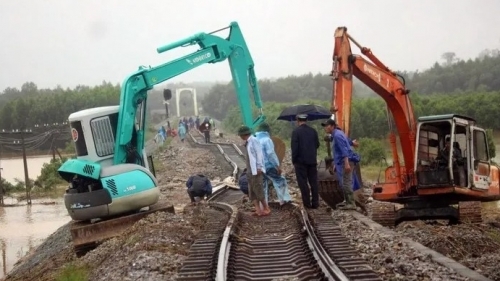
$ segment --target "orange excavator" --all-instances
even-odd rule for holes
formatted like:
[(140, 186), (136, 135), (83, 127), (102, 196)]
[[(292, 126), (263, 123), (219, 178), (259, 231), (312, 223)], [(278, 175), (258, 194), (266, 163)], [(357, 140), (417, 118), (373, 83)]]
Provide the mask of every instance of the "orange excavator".
[[(463, 115), (453, 114), (430, 116), (416, 118), (409, 95), (411, 90), (406, 89), (404, 78), (390, 69), (377, 58), (369, 48), (363, 47), (348, 34), (346, 27), (338, 27), (335, 32), (335, 43), (333, 57), (333, 66), (331, 75), (334, 82), (331, 111), (335, 114), (337, 124), (349, 135), (352, 96), (353, 90), (353, 77), (357, 78), (383, 99), (386, 103), (390, 127), (389, 139), (392, 151), (392, 164), (386, 168), (383, 181), (373, 185), (372, 196), (375, 201), (372, 208), (372, 219), (385, 226), (393, 226), (403, 221), (426, 219), (447, 219), (456, 223), (470, 222), (474, 223), (481, 222), (481, 202), (500, 200), (499, 179), (499, 168), (491, 163), (485, 130), (477, 126), (474, 119)], [(351, 48), (351, 43), (357, 46), (365, 57), (353, 54)], [(402, 152), (402, 164), (399, 156)]]

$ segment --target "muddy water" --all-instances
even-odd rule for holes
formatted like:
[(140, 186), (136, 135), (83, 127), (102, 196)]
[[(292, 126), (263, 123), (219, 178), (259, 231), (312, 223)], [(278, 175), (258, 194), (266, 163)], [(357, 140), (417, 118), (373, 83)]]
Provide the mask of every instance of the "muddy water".
[[(1, 175), (4, 178), (9, 182), (14, 183), (16, 178), (24, 182), (25, 177), (24, 174), (24, 167), (22, 158), (12, 158), (8, 159), (0, 159), (0, 167), (2, 168)], [(49, 163), (52, 157), (44, 156), (39, 157), (30, 157), (27, 159), (28, 167), (28, 174), (30, 179), (36, 179), (40, 174), (40, 172), (44, 163)]]
[[(33, 205), (29, 206), (25, 205), (21, 205), (12, 207), (0, 207), (0, 248), (1, 252), (0, 265), (0, 278), (2, 278), (13, 266), (18, 259), (26, 254), (31, 249), (38, 246), (44, 239), (64, 224), (70, 221), (70, 217), (67, 213), (62, 200), (49, 200), (33, 200)], [(9, 198), (5, 198), (5, 204), (13, 204), (17, 203), (15, 199)], [(49, 203), (48, 205), (42, 203)]]

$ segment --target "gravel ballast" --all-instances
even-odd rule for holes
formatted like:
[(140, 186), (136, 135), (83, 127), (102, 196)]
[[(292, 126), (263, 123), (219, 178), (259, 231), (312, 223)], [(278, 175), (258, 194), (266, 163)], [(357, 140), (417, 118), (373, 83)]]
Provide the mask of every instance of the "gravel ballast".
[(332, 215), (341, 227), (343, 234), (348, 238), (364, 259), (368, 261), (384, 280), (455, 280), (470, 280), (457, 274), (453, 271), (434, 262), (429, 255), (425, 255), (414, 249), (402, 240), (400, 236), (394, 236), (386, 234), (370, 228), (347, 213), (340, 211), (333, 211)]

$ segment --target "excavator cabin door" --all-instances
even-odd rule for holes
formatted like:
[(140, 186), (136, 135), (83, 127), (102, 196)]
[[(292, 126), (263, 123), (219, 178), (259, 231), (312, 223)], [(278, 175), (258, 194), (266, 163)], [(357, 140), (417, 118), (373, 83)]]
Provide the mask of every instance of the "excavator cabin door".
[(471, 168), (469, 173), (470, 175), (469, 179), (473, 189), (482, 190), (488, 190), (491, 181), (490, 176), (490, 168), (491, 168), (487, 139), (485, 130), (481, 128), (473, 126), (470, 126), (469, 144), (470, 149), (469, 156)]

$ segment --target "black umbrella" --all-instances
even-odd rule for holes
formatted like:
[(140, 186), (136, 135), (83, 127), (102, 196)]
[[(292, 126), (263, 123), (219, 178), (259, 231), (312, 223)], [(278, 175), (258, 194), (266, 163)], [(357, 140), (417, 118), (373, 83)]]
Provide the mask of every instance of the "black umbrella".
[(285, 108), (278, 117), (277, 120), (292, 121), (296, 120), (296, 116), (302, 114), (308, 114), (308, 120), (310, 121), (324, 119), (328, 119), (333, 115), (327, 108), (317, 105), (304, 104), (302, 105), (296, 105)]

